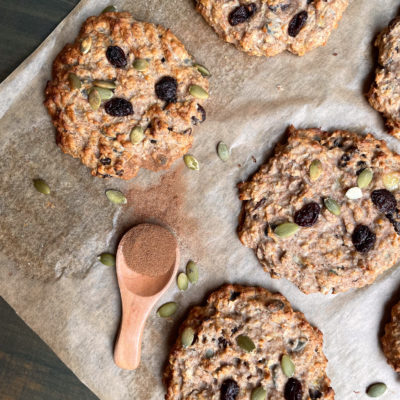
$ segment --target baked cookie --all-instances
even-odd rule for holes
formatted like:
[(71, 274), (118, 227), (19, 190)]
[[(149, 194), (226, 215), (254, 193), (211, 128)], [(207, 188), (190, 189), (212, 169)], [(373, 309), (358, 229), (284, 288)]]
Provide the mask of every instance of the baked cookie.
[(392, 319), (390, 323), (386, 324), (385, 329), (385, 333), (381, 340), (383, 348), (384, 353), (387, 358), (389, 364), (394, 368), (396, 372), (400, 373), (400, 301), (392, 309), (391, 315)]
[[(294, 312), (286, 298), (278, 293), (272, 293), (260, 287), (248, 287), (236, 285), (225, 285), (209, 296), (206, 307), (194, 307), (180, 329), (178, 339), (170, 354), (164, 378), (167, 389), (166, 400), (249, 400), (253, 391), (266, 391), (266, 397), (256, 397), (260, 399), (276, 400), (281, 399), (334, 399), (334, 392), (330, 385), (330, 381), (326, 374), (327, 360), (322, 351), (323, 341), (322, 333), (308, 323), (302, 313)], [(283, 357), (287, 366), (294, 367), (294, 371), (286, 367), (289, 377), (285, 375), (281, 365)]]
[(57, 143), (65, 153), (81, 159), (82, 163), (92, 169), (92, 174), (96, 176), (129, 179), (136, 175), (141, 167), (153, 170), (166, 169), (178, 158), (186, 153), (193, 143), (192, 127), (205, 120), (206, 114), (202, 104), (208, 96), (208, 79), (203, 76), (183, 45), (168, 29), (148, 23), (135, 21), (129, 13), (108, 12), (87, 19), (74, 43), (66, 45), (54, 61), (52, 81), (47, 83), (45, 104), (57, 130)]
[(383, 114), (386, 119), (387, 126), (391, 134), (400, 139), (400, 55), (399, 51), (400, 43), (400, 16), (391, 22), (388, 27), (379, 34), (375, 42), (375, 46), (379, 48), (379, 66), (376, 71), (375, 80), (368, 94), (369, 101), (372, 107)]
[(319, 292), (326, 293), (340, 292), (372, 283), (379, 274), (393, 266), (399, 258), (400, 244), (400, 156), (389, 149), (383, 141), (376, 140), (372, 135), (362, 136), (346, 131), (325, 132), (319, 129), (297, 129), (289, 127), (287, 143), (278, 145), (273, 156), (249, 181), (239, 184), (240, 199), (244, 201), (239, 229), (239, 237), (243, 244), (253, 249), (264, 268), (274, 278), (286, 278), (295, 284), (305, 293)]
[(349, 0), (240, 0), (196, 0), (196, 7), (206, 20), (223, 39), (250, 54), (260, 56), (273, 56), (287, 50), (300, 56), (317, 47), (325, 45), (332, 31), (337, 25), (349, 3)]

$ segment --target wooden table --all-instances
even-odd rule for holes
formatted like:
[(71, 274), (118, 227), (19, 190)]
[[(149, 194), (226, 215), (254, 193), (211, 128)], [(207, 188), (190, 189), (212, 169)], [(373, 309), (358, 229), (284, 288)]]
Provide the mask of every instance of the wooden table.
[[(50, 349), (15, 313), (1, 297), (0, 300), (0, 400), (93, 400), (97, 399), (73, 374), (56, 356)], [(0, 0), (0, 82), (10, 73), (35, 49), (80, 0)]]

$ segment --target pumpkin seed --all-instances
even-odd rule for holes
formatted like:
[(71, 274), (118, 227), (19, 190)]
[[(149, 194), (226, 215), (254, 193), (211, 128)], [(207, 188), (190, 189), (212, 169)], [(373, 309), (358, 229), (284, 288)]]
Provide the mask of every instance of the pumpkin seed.
[(141, 142), (144, 138), (144, 131), (142, 127), (138, 126), (137, 126), (133, 128), (130, 134), (130, 139), (131, 143), (135, 145)]
[(184, 291), (188, 289), (188, 278), (186, 274), (182, 272), (182, 273), (179, 274), (177, 278), (177, 285), (179, 289), (179, 290)]
[(91, 107), (95, 112), (100, 106), (101, 104), (101, 98), (97, 88), (92, 88), (89, 93), (88, 100)]
[(194, 156), (188, 154), (184, 156), (184, 161), (186, 165), (189, 169), (195, 170), (199, 170), (200, 169), (199, 164), (197, 160)]
[(110, 189), (105, 191), (106, 195), (110, 202), (111, 202), (114, 204), (119, 204), (117, 205), (123, 204), (127, 204), (127, 200), (125, 196), (122, 192), (115, 190)]
[(310, 166), (309, 171), (310, 180), (312, 181), (316, 181), (320, 176), (322, 173), (322, 164), (320, 160), (316, 159), (317, 160), (313, 160)]
[(299, 225), (290, 222), (286, 222), (277, 226), (274, 231), (275, 234), (280, 237), (285, 238), (289, 237), (293, 235), (300, 229)]
[(99, 93), (101, 100), (108, 100), (112, 98), (114, 94), (113, 91), (104, 88), (96, 87), (95, 90)]
[(251, 400), (264, 400), (266, 399), (266, 395), (267, 393), (265, 389), (261, 386), (260, 386), (256, 388), (252, 391), (251, 398)]
[(80, 80), (77, 75), (73, 73), (69, 73), (68, 77), (69, 85), (71, 89), (72, 90), (76, 89), (80, 89), (82, 85)]
[(376, 383), (368, 387), (367, 394), (370, 397), (379, 397), (385, 393), (387, 389), (387, 388), (386, 384), (382, 383)]
[(358, 187), (353, 187), (349, 189), (348, 189), (345, 195), (346, 195), (346, 197), (352, 200), (354, 200), (358, 199), (362, 197), (362, 192), (360, 188)]
[(209, 96), (207, 92), (201, 87), (197, 85), (191, 85), (189, 88), (189, 93), (194, 97), (200, 99), (207, 99)]
[(158, 316), (163, 318), (167, 318), (173, 315), (177, 311), (178, 307), (177, 303), (173, 302), (168, 302), (158, 308), (157, 313)]
[(49, 186), (48, 185), (44, 180), (40, 179), (34, 179), (33, 182), (35, 189), (39, 192), (46, 195), (49, 195), (51, 191)]
[(390, 191), (398, 189), (400, 185), (400, 174), (396, 173), (388, 173), (383, 176), (383, 183), (386, 189), (390, 190)]
[(212, 349), (208, 349), (205, 354), (205, 357), (208, 359), (212, 358), (214, 355), (214, 351)]
[(109, 89), (114, 90), (112, 89), (116, 89), (116, 85), (113, 81), (99, 80), (94, 80), (93, 83), (93, 85), (99, 88)]
[(92, 39), (89, 35), (82, 40), (80, 48), (82, 54), (86, 54), (90, 51), (92, 44)]
[(291, 378), (294, 374), (295, 370), (295, 366), (291, 359), (288, 355), (283, 355), (281, 361), (281, 367), (284, 374), (289, 378)]
[(207, 77), (211, 76), (211, 74), (209, 70), (204, 66), (200, 64), (196, 63), (192, 65), (200, 72), (202, 76)]
[(361, 189), (365, 188), (371, 183), (373, 176), (373, 172), (370, 168), (366, 168), (358, 175), (357, 182), (357, 186)]
[(239, 347), (243, 349), (244, 351), (248, 352), (252, 352), (256, 347), (254, 343), (248, 336), (244, 335), (239, 335), (236, 339), (236, 341)]
[(196, 284), (199, 278), (199, 273), (197, 264), (193, 261), (189, 261), (186, 266), (186, 274), (191, 284)]
[(99, 257), (98, 255), (98, 260), (103, 264), (110, 267), (115, 267), (116, 263), (116, 260), (115, 255), (114, 255), (110, 253), (102, 253)]
[(300, 352), (304, 349), (308, 342), (308, 338), (304, 337), (300, 337), (297, 342), (296, 347), (292, 350), (295, 352)]
[(329, 197), (324, 199), (324, 204), (328, 211), (334, 215), (339, 216), (341, 212), (340, 205), (333, 199)]
[(103, 13), (112, 12), (117, 12), (117, 8), (115, 6), (111, 5), (109, 6), (108, 6), (102, 11), (102, 15)]
[(181, 338), (181, 342), (184, 347), (188, 347), (193, 344), (195, 334), (194, 330), (190, 327), (186, 327), (182, 333)]
[(220, 159), (224, 162), (226, 162), (229, 158), (229, 151), (228, 146), (222, 141), (218, 143), (217, 148), (217, 152)]
[(138, 58), (134, 60), (133, 64), (133, 68), (137, 70), (138, 71), (145, 71), (149, 67), (149, 63), (146, 59)]

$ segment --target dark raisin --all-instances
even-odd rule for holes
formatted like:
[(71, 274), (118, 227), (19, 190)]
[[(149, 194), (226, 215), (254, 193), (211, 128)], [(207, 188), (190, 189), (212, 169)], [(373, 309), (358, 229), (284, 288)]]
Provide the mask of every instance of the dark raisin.
[(302, 395), (303, 395), (301, 382), (295, 378), (290, 378), (287, 382), (285, 386), (284, 392), (284, 396), (285, 400), (302, 400)]
[(386, 215), (386, 216), (392, 224), (395, 231), (399, 236), (400, 234), (400, 213), (397, 209), (395, 213), (392, 213)]
[(162, 57), (161, 60), (162, 63), (165, 63), (166, 60), (165, 57)]
[(317, 399), (322, 398), (322, 394), (319, 390), (313, 389), (310, 388), (309, 391), (310, 398), (313, 400)]
[(173, 103), (177, 101), (177, 87), (178, 85), (176, 79), (170, 76), (163, 76), (155, 85), (155, 91), (158, 98), (169, 103)]
[(240, 296), (240, 292), (237, 292), (233, 291), (232, 293), (231, 291), (230, 300), (230, 301), (234, 301), (235, 300)]
[(367, 226), (363, 225), (358, 225), (354, 230), (352, 236), (352, 241), (357, 251), (363, 253), (367, 252), (373, 248), (376, 241), (376, 236)]
[(321, 210), (320, 206), (316, 203), (312, 202), (305, 205), (299, 210), (295, 213), (294, 218), (294, 222), (298, 225), (304, 227), (310, 227), (314, 225), (317, 221)]
[(195, 125), (200, 122), (201, 123), (205, 121), (206, 119), (206, 112), (204, 108), (199, 104), (197, 104), (197, 109), (200, 114), (200, 119), (196, 116), (192, 116), (192, 123)]
[(241, 5), (237, 7), (232, 11), (231, 11), (229, 15), (228, 20), (231, 26), (235, 26), (242, 23), (246, 21), (253, 16), (255, 12), (257, 7), (255, 3), (249, 3), (251, 4)]
[(392, 214), (396, 211), (397, 203), (397, 202), (393, 194), (389, 191), (385, 189), (380, 189), (378, 190), (374, 190), (371, 194), (371, 199), (374, 205), (377, 207), (378, 211), (379, 211), (385, 214)]
[(108, 61), (117, 68), (122, 68), (126, 67), (127, 63), (127, 60), (124, 52), (120, 47), (116, 46), (109, 46), (107, 49), (106, 54)]
[(222, 383), (220, 391), (221, 396), (220, 397), (221, 400), (235, 400), (237, 397), (239, 393), (239, 387), (237, 383), (232, 379), (227, 379)]
[(222, 336), (218, 338), (218, 344), (221, 349), (226, 349), (228, 345), (228, 344), (227, 340), (223, 337)]
[(106, 113), (112, 116), (117, 117), (121, 117), (131, 115), (134, 113), (132, 105), (128, 100), (121, 98), (114, 98), (105, 103), (105, 109)]
[(308, 14), (306, 11), (301, 11), (293, 17), (288, 26), (288, 32), (289, 36), (294, 37), (296, 37), (307, 22)]
[(152, 139), (149, 141), (153, 144), (157, 143), (157, 140)]
[(104, 165), (110, 165), (111, 163), (111, 159), (109, 158), (104, 158), (100, 159), (101, 164)]

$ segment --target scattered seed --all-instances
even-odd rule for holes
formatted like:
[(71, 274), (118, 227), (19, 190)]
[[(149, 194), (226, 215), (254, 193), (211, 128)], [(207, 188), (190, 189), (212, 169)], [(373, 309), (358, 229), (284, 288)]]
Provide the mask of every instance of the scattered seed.
[(108, 100), (112, 98), (114, 94), (111, 90), (99, 87), (95, 87), (96, 91), (99, 93), (101, 100)]
[(239, 347), (243, 349), (244, 351), (249, 352), (253, 351), (256, 347), (254, 343), (248, 336), (244, 335), (239, 335), (236, 339), (236, 341)]
[(207, 99), (209, 96), (207, 92), (201, 87), (197, 85), (191, 85), (189, 88), (189, 93), (194, 97), (200, 99)]
[(46, 195), (49, 195), (51, 191), (49, 186), (48, 185), (44, 180), (40, 179), (34, 179), (33, 182), (35, 189), (39, 192)]
[(362, 192), (360, 188), (358, 187), (353, 187), (348, 190), (347, 191), (345, 195), (346, 195), (346, 197), (352, 200), (358, 199), (362, 197)]
[(328, 211), (334, 215), (339, 216), (341, 212), (340, 205), (333, 199), (329, 197), (324, 199), (324, 204)]
[(196, 284), (199, 278), (199, 273), (197, 264), (193, 261), (189, 261), (186, 266), (186, 274), (191, 284)]
[(390, 190), (391, 191), (398, 189), (400, 185), (400, 175), (397, 173), (388, 173), (383, 176), (383, 183), (386, 189)]
[(115, 267), (116, 263), (116, 260), (115, 255), (114, 255), (110, 253), (102, 253), (99, 257), (98, 255), (98, 260), (103, 264), (110, 267)]
[(198, 171), (200, 169), (199, 164), (197, 160), (194, 156), (188, 154), (184, 156), (184, 161), (186, 165), (189, 169), (196, 170)]
[(385, 393), (387, 389), (387, 388), (386, 384), (382, 383), (375, 383), (368, 387), (367, 394), (370, 397), (379, 397)]
[(228, 146), (222, 141), (218, 143), (217, 148), (217, 152), (220, 159), (224, 162), (226, 162), (229, 158), (229, 151)]
[(291, 359), (288, 355), (283, 355), (281, 361), (281, 366), (282, 370), (287, 377), (290, 378), (294, 375), (295, 370), (295, 366)]
[(322, 173), (322, 164), (320, 160), (316, 159), (317, 160), (313, 160), (310, 166), (309, 171), (310, 180), (312, 181), (316, 181), (320, 176)]
[(177, 311), (178, 307), (177, 303), (173, 302), (168, 302), (159, 307), (158, 311), (157, 309), (157, 314), (158, 316), (163, 318), (167, 318), (173, 315)]
[(181, 338), (181, 342), (184, 347), (188, 347), (193, 344), (195, 334), (194, 330), (190, 327), (186, 327), (182, 333)]
[(373, 178), (373, 172), (370, 168), (366, 168), (358, 175), (357, 182), (357, 186), (361, 189), (363, 189), (367, 187), (371, 182)]
[(117, 12), (117, 8), (113, 5), (109, 5), (111, 6), (107, 6), (102, 12), (103, 15), (103, 13), (112, 12)]
[(113, 204), (117, 204), (119, 205), (123, 204), (127, 204), (127, 199), (123, 193), (119, 191), (110, 189), (105, 192), (107, 197)]
[(101, 104), (101, 98), (97, 88), (92, 88), (89, 93), (89, 98), (88, 96), (89, 103), (91, 107), (94, 111), (98, 110)]
[(265, 389), (261, 386), (260, 386), (256, 388), (252, 391), (251, 398), (251, 400), (264, 400), (266, 399), (266, 395), (267, 393)]
[(92, 39), (89, 35), (82, 40), (80, 48), (82, 54), (86, 54), (90, 51), (92, 44)]
[(204, 66), (200, 64), (196, 63), (192, 65), (200, 72), (202, 76), (207, 77), (211, 76), (211, 74), (209, 70)]
[(131, 143), (135, 145), (141, 142), (144, 138), (144, 131), (142, 127), (138, 126), (137, 126), (133, 128), (130, 134), (130, 139)]
[(77, 75), (73, 73), (69, 73), (68, 77), (69, 85), (71, 89), (72, 90), (76, 89), (80, 89), (82, 85), (80, 80)]
[(177, 285), (179, 289), (179, 290), (184, 291), (188, 289), (188, 276), (183, 272), (179, 274), (177, 278)]
[(109, 89), (114, 90), (112, 89), (116, 89), (116, 84), (112, 81), (98, 80), (94, 80), (93, 83), (93, 85), (99, 88)]
[(277, 226), (274, 231), (274, 233), (278, 236), (282, 238), (286, 238), (291, 236), (295, 234), (300, 228), (298, 224), (287, 222)]
[(133, 64), (133, 68), (137, 70), (138, 71), (146, 71), (149, 66), (149, 62), (145, 59), (138, 58), (134, 60)]

